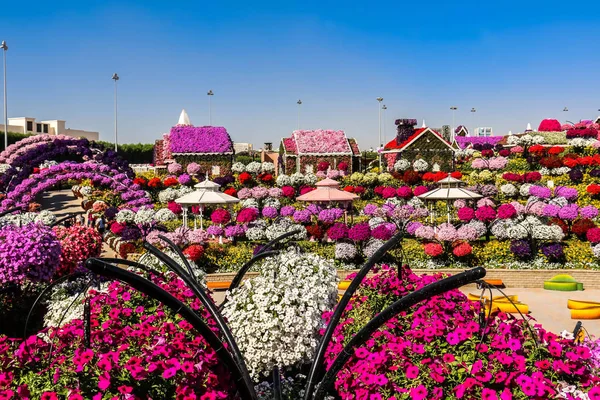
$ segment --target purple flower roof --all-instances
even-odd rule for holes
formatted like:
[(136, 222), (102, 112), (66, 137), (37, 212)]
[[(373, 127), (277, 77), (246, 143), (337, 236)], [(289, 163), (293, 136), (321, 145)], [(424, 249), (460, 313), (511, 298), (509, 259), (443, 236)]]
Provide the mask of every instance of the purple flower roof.
[(503, 136), (478, 137), (463, 137), (457, 136), (455, 139), (459, 146), (464, 149), (470, 144), (485, 144), (490, 143), (488, 144), (495, 145), (503, 139)]
[(353, 150), (344, 131), (326, 130), (318, 129), (320, 130), (298, 130), (293, 132), (291, 138), (282, 138), (285, 150), (289, 154), (342, 154), (353, 155)]
[(198, 127), (179, 125), (172, 128), (169, 135), (171, 152), (176, 154), (189, 153), (210, 153), (214, 154), (231, 153), (233, 149), (231, 138), (224, 127), (214, 127), (210, 126)]

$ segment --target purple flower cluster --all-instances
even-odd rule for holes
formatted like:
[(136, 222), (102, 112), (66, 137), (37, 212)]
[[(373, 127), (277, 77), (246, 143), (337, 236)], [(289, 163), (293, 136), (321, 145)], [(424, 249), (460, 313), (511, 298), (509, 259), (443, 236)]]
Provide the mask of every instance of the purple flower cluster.
[(529, 259), (532, 255), (532, 250), (530, 245), (528, 241), (524, 240), (515, 240), (511, 242), (510, 247), (511, 252), (517, 257), (523, 259)]
[(27, 278), (38, 281), (49, 281), (60, 265), (61, 246), (54, 233), (50, 228), (36, 224), (29, 224), (22, 227), (7, 225), (0, 229), (0, 284), (9, 283), (21, 283)]
[(231, 138), (224, 127), (216, 127), (208, 126), (202, 127), (184, 126), (180, 125), (172, 128), (170, 132), (170, 151), (175, 154), (180, 153), (231, 153), (233, 149)]
[(570, 201), (574, 201), (578, 197), (578, 193), (577, 189), (563, 186), (557, 186), (554, 193), (556, 197), (563, 197)]
[(321, 221), (325, 223), (332, 223), (343, 216), (344, 212), (342, 209), (338, 208), (330, 208), (332, 209), (327, 209), (320, 211), (318, 217), (319, 221)]
[(332, 226), (331, 226), (327, 232), (329, 239), (334, 240), (338, 240), (343, 239), (348, 237), (348, 235), (349, 229), (347, 225), (343, 223), (336, 223)]
[(546, 187), (536, 185), (532, 185), (529, 189), (529, 194), (533, 196), (535, 196), (539, 198), (546, 199), (550, 198), (552, 194), (551, 189), (550, 189)]
[(577, 204), (568, 204), (559, 209), (558, 216), (558, 217), (565, 220), (571, 221), (577, 218), (579, 213), (579, 208)]
[(225, 227), (224, 232), (225, 236), (230, 237), (239, 237), (244, 235), (246, 230), (244, 225), (238, 225), (235, 224)]
[(363, 222), (353, 226), (348, 233), (348, 238), (356, 242), (359, 241), (364, 241), (369, 239), (371, 235), (371, 230), (367, 222)]
[(262, 213), (263, 217), (273, 219), (278, 217), (278, 210), (274, 207), (268, 206), (263, 208)]
[(310, 222), (312, 214), (309, 210), (305, 209), (306, 210), (298, 210), (294, 212), (293, 217), (294, 221), (298, 223), (306, 223)]
[(541, 250), (544, 255), (551, 261), (557, 261), (561, 260), (564, 256), (563, 246), (559, 243), (546, 243), (541, 246)]
[(598, 216), (598, 212), (599, 213), (597, 208), (591, 205), (587, 206), (586, 206), (579, 209), (579, 212), (582, 218), (592, 219)]
[(286, 217), (293, 216), (296, 210), (295, 209), (293, 206), (283, 206), (280, 211), (280, 215), (283, 217)]

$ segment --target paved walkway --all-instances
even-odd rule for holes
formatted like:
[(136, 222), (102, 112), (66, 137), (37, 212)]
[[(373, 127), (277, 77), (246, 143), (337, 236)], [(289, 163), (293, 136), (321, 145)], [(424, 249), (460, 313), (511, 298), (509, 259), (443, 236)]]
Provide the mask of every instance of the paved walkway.
[[(71, 190), (62, 190), (58, 191), (44, 192), (40, 203), (43, 209), (52, 211), (58, 218), (60, 218), (69, 214), (83, 211), (81, 204), (81, 199), (76, 198), (73, 194)], [(114, 258), (117, 257), (116, 253), (105, 243), (103, 241), (103, 250), (101, 256)]]

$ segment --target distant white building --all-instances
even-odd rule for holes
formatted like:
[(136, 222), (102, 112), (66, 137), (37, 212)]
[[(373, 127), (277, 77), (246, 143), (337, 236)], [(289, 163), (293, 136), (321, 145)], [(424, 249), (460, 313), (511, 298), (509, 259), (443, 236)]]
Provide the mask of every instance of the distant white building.
[(236, 154), (244, 153), (248, 153), (252, 151), (254, 146), (250, 143), (237, 143), (233, 143), (234, 150)]
[(488, 137), (493, 136), (493, 131), (491, 127), (476, 127), (474, 131), (474, 136), (477, 137)]
[[(90, 140), (99, 140), (99, 132), (88, 131), (66, 128), (66, 121), (62, 120), (52, 120), (38, 121), (34, 118), (28, 117), (17, 117), (15, 118), (8, 118), (8, 131), (11, 132), (26, 134), (39, 134), (62, 135), (86, 138)], [(4, 125), (0, 123), (0, 131), (4, 131)]]

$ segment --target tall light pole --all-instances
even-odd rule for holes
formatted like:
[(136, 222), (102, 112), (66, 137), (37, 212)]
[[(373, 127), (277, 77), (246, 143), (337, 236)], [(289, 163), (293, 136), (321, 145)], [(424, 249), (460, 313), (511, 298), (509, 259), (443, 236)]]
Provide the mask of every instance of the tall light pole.
[(118, 73), (114, 73), (112, 77), (114, 81), (114, 100), (115, 132), (115, 152), (119, 151), (118, 150), (118, 129), (117, 108), (117, 82), (119, 79)]
[(386, 140), (386, 125), (385, 123), (387, 106), (385, 104), (382, 106), (383, 114), (383, 142), (382, 142), (385, 146)]
[(455, 131), (456, 127), (455, 126), (455, 112), (458, 108), (455, 106), (451, 106), (450, 108), (452, 111), (452, 126), (451, 137), (451, 141), (454, 141)]
[(471, 113), (474, 113), (472, 114), (473, 116), (473, 124), (474, 122), (473, 135), (475, 132), (475, 117), (474, 119), (475, 114), (473, 114), (477, 111), (476, 110), (474, 107), (471, 109)]
[(297, 129), (300, 130), (300, 111), (302, 102), (300, 98), (297, 102), (298, 106), (297, 113)]
[(212, 90), (209, 90), (207, 93), (207, 94), (209, 97), (209, 126), (212, 126), (212, 114), (211, 99), (214, 94)]
[[(384, 99), (382, 97), (378, 97), (376, 100), (378, 101), (379, 122), (379, 137), (378, 148), (382, 147), (381, 146), (382, 137), (381, 122), (381, 103)], [(378, 150), (379, 169), (381, 170), (381, 158), (380, 153)]]
[(8, 127), (7, 104), (7, 91), (6, 68), (6, 51), (9, 49), (5, 41), (2, 41), (0, 47), (3, 51), (3, 63), (4, 85), (4, 120), (5, 146), (5, 150), (8, 146)]

